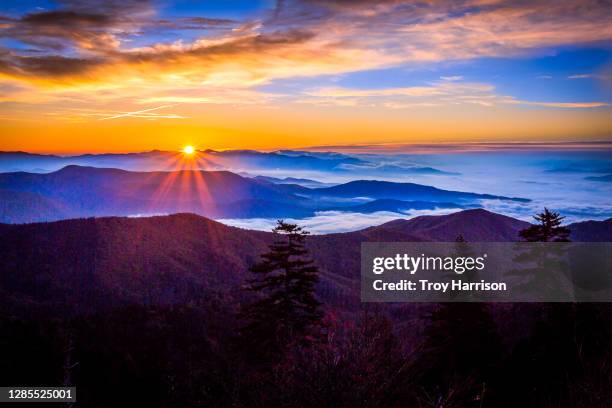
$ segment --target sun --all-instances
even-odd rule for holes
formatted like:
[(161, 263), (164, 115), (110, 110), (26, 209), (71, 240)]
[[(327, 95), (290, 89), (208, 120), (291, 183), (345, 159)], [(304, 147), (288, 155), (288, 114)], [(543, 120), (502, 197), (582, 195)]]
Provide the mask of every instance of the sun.
[(192, 146), (190, 145), (186, 145), (182, 150), (183, 153), (187, 155), (191, 155), (195, 153), (195, 148)]

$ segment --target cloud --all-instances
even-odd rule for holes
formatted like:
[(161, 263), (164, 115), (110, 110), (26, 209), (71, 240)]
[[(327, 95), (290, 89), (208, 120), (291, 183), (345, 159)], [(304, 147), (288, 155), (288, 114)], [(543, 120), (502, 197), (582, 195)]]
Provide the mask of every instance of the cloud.
[[(338, 211), (325, 211), (319, 212), (313, 217), (309, 217), (301, 219), (288, 219), (284, 221), (295, 223), (303, 227), (310, 232), (314, 234), (324, 234), (355, 231), (398, 219), (408, 219), (423, 215), (444, 215), (459, 211), (461, 209), (438, 209), (434, 210), (416, 210), (406, 213), (384, 212), (378, 212), (366, 214)], [(242, 228), (269, 231), (276, 225), (276, 219), (256, 218), (251, 219), (220, 219), (216, 221), (229, 225)]]
[(274, 101), (286, 97), (286, 95), (277, 93), (259, 91), (247, 88), (234, 89), (221, 86), (213, 86), (209, 85), (204, 89), (168, 89), (167, 91), (157, 92), (151, 95), (143, 95), (137, 100), (139, 104), (154, 104), (158, 103), (169, 104), (238, 104), (245, 105), (262, 104)]
[(423, 86), (421, 87), (389, 88), (387, 89), (356, 89), (336, 87), (332, 88), (322, 88), (305, 92), (308, 96), (327, 97), (336, 97), (340, 98), (347, 97), (373, 97), (396, 96), (415, 96), (413, 97), (440, 95), (446, 93), (443, 91), (444, 86)]
[(515, 100), (508, 103), (536, 106), (546, 107), (553, 108), (563, 108), (572, 109), (595, 108), (611, 106), (607, 103), (601, 102), (537, 102), (529, 101)]
[(463, 80), (463, 76), (456, 75), (454, 76), (441, 76), (440, 79), (446, 81), (458, 81)]
[(174, 20), (167, 20), (161, 19), (150, 23), (149, 26), (160, 28), (165, 28), (177, 30), (187, 30), (220, 29), (231, 29), (236, 27), (239, 23), (237, 20), (201, 17), (187, 17), (185, 18), (181, 18)]
[[(289, 219), (284, 221), (296, 223), (305, 228), (313, 234), (320, 234), (355, 231), (361, 229), (380, 224), (400, 218), (408, 218), (405, 214), (389, 212), (380, 212), (369, 214), (365, 214), (335, 211), (318, 212), (316, 216), (302, 219)], [(276, 219), (257, 218), (253, 219), (219, 219), (218, 221), (228, 225), (243, 228), (270, 231), (276, 223)]]
[(382, 106), (393, 109), (399, 109), (459, 105), (475, 105), (489, 107), (504, 105), (518, 105), (568, 109), (583, 109), (605, 107), (610, 105), (604, 102), (545, 102), (522, 100), (509, 96), (497, 94), (494, 86), (489, 84), (448, 81), (442, 80), (426, 86), (399, 88), (377, 89), (357, 89), (337, 87), (331, 88), (321, 88), (304, 92), (309, 98), (299, 100), (304, 103), (327, 105), (342, 105), (338, 102), (350, 102), (350, 106)]
[(140, 29), (149, 19), (153, 14), (152, 5), (147, 1), (127, 0), (123, 2), (110, 1), (106, 2), (60, 2), (64, 6), (56, 10), (44, 10), (25, 14), (17, 18), (5, 18), (5, 24), (0, 31), (0, 37), (11, 38), (35, 47), (34, 52), (84, 52), (96, 54), (117, 50), (123, 38), (138, 34)]
[(10, 62), (6, 59), (0, 59), (0, 71), (4, 71), (7, 76), (12, 79), (25, 79), (24, 74), (31, 78), (50, 77), (61, 78), (66, 77), (71, 78), (85, 74), (89, 72), (94, 68), (100, 65), (102, 61), (95, 59), (77, 58), (73, 58), (56, 55), (37, 57), (12, 55)]
[(567, 77), (569, 79), (585, 79), (597, 77), (595, 75), (591, 74), (575, 74)]
[[(56, 9), (0, 18), (0, 37), (31, 46), (0, 49), (0, 80), (18, 82), (33, 89), (37, 99), (64, 98), (90, 91), (90, 100), (119, 94), (123, 98), (143, 99), (141, 94), (155, 88), (160, 94), (147, 97), (169, 98), (173, 90), (204, 91), (207, 87), (252, 88), (278, 79), (341, 74), (363, 70), (450, 60), (468, 60), (472, 58), (528, 55), (550, 46), (612, 40), (612, 27), (609, 23), (610, 4), (593, 0), (578, 0), (558, 3), (553, 8), (548, 1), (519, 2), (479, 0), (416, 2), (408, 1), (283, 1), (263, 14), (244, 21), (212, 18), (198, 15), (173, 18), (160, 15), (155, 2), (140, 0), (110, 1), (62, 1)], [(456, 88), (446, 89), (438, 84), (434, 86), (402, 88), (388, 90), (352, 92), (350, 98), (343, 89), (321, 89), (302, 96), (302, 100), (348, 105), (361, 103), (364, 98), (387, 97), (447, 97), (449, 92), (461, 102), (487, 106), (501, 102), (487, 90), (476, 90), (475, 96)], [(387, 107), (438, 105), (438, 101), (386, 100)], [(560, 104), (545, 102), (537, 106), (585, 108), (595, 104)], [(461, 82), (461, 76), (447, 76), (440, 79), (450, 85)], [(159, 40), (171, 31), (178, 34), (169, 41)], [(189, 95), (197, 101), (209, 100), (208, 95)]]

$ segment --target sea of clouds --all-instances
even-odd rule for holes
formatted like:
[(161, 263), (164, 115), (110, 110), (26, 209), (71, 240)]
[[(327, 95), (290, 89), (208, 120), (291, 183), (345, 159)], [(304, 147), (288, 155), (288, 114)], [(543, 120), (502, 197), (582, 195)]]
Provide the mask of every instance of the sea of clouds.
[[(612, 217), (612, 182), (594, 181), (588, 177), (612, 174), (612, 155), (605, 151), (542, 151), (464, 152), (452, 154), (370, 154), (357, 156), (366, 157), (368, 161), (381, 163), (381, 171), (377, 172), (370, 168), (362, 174), (356, 168), (352, 173), (312, 172), (290, 172), (274, 171), (274, 177), (305, 177), (328, 183), (340, 183), (358, 179), (372, 179), (401, 182), (409, 182), (434, 186), (442, 189), (527, 198), (532, 201), (526, 203), (500, 200), (484, 200), (479, 203), (485, 209), (526, 221), (532, 221), (532, 216), (546, 207), (559, 212), (566, 217), (567, 223), (588, 220), (604, 220)], [(304, 226), (314, 233), (346, 232), (381, 224), (397, 218), (410, 218), (422, 215), (436, 215), (454, 212), (460, 209), (412, 211), (406, 213), (380, 212), (369, 214), (335, 211), (317, 213), (314, 217), (290, 220)], [(271, 230), (276, 219), (224, 219), (220, 221), (230, 225), (252, 229)], [(410, 171), (385, 171), (391, 164), (395, 168), (420, 166), (440, 170), (441, 174), (420, 174)]]

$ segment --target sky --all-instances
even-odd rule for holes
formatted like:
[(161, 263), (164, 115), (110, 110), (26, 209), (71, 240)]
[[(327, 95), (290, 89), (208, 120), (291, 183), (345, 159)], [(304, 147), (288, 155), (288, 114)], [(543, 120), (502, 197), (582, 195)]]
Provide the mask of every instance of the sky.
[(50, 153), (111, 152), (179, 149), (188, 144), (200, 149), (267, 149), (374, 144), (612, 140), (612, 3), (605, 1), (504, 1), (500, 0), (418, 1), (220, 1), (75, 0), (57, 1), (5, 0), (0, 3), (0, 149)]

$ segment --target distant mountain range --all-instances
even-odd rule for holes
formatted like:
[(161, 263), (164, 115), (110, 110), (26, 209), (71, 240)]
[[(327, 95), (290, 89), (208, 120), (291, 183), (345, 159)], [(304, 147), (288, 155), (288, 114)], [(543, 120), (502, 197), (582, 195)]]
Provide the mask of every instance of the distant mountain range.
[[(263, 212), (271, 216), (287, 216), (283, 208), (291, 209), (291, 216), (301, 207), (300, 202), (304, 200), (285, 191), (273, 184), (254, 181), (226, 171), (129, 172), (124, 170), (74, 166), (69, 166), (49, 174), (17, 173), (0, 173), (0, 219), (4, 222), (23, 222), (94, 216), (157, 214), (162, 214), (190, 211), (211, 216), (236, 215), (251, 216), (254, 210), (261, 217)], [(21, 198), (23, 206), (17, 205)], [(258, 206), (262, 207), (262, 211), (256, 211)]]
[(169, 171), (186, 168), (204, 170), (227, 170), (235, 172), (248, 171), (258, 172), (283, 170), (347, 174), (378, 175), (446, 175), (458, 174), (425, 166), (415, 165), (380, 164), (364, 158), (329, 152), (313, 152), (285, 150), (273, 152), (263, 152), (251, 150), (232, 150), (222, 151), (208, 150), (198, 151), (192, 156), (187, 156), (180, 152), (175, 152), (154, 150), (149, 152), (118, 154), (89, 154), (69, 156), (45, 155), (22, 152), (0, 152), (0, 172), (10, 172), (21, 171), (42, 173), (55, 171), (69, 165), (73, 165), (123, 169), (137, 171)]
[[(272, 233), (235, 228), (192, 214), (175, 215), (144, 218), (94, 218), (22, 225), (0, 224), (0, 309), (9, 314), (48, 315), (59, 313), (79, 314), (131, 304), (156, 304), (189, 303), (212, 291), (230, 296), (237, 296), (250, 267), (273, 239)], [(429, 216), (396, 221), (354, 232), (309, 236), (306, 243), (321, 270), (321, 281), (318, 288), (319, 296), (331, 305), (340, 305), (344, 308), (355, 308), (359, 306), (360, 244), (366, 241), (453, 241), (460, 233), (469, 241), (518, 241), (518, 231), (529, 225), (525, 222), (476, 208), (444, 216)], [(612, 241), (612, 219), (599, 222), (594, 221), (569, 224), (573, 241)]]
[[(291, 177), (279, 178), (267, 176), (263, 176), (259, 175), (252, 178), (268, 182), (275, 184), (295, 184), (300, 185), (306, 187), (315, 188), (336, 185), (332, 183), (325, 183), (309, 179)], [(249, 177), (248, 174), (244, 176)]]
[(191, 212), (214, 218), (272, 218), (289, 217), (300, 218), (314, 215), (316, 211), (335, 210), (368, 213), (376, 211), (404, 211), (412, 209), (455, 208), (478, 207), (481, 200), (492, 199), (526, 202), (526, 199), (444, 190), (418, 184), (360, 180), (329, 187), (310, 188), (294, 184), (271, 182), (263, 178), (246, 178), (227, 171), (203, 171), (191, 170), (167, 172), (134, 172), (109, 168), (84, 167), (71, 165), (55, 172), (43, 174), (21, 172), (0, 173), (0, 223), (22, 223), (94, 216), (129, 216)]
[(401, 183), (370, 180), (358, 180), (327, 188), (316, 189), (309, 195), (323, 197), (335, 197), (346, 198), (363, 197), (379, 199), (394, 199), (399, 200), (414, 199), (438, 202), (445, 200), (463, 203), (469, 202), (474, 200), (491, 199), (500, 199), (521, 202), (528, 202), (528, 199), (511, 197), (504, 197), (486, 194), (467, 193), (461, 192), (443, 190), (428, 186), (411, 183)]

